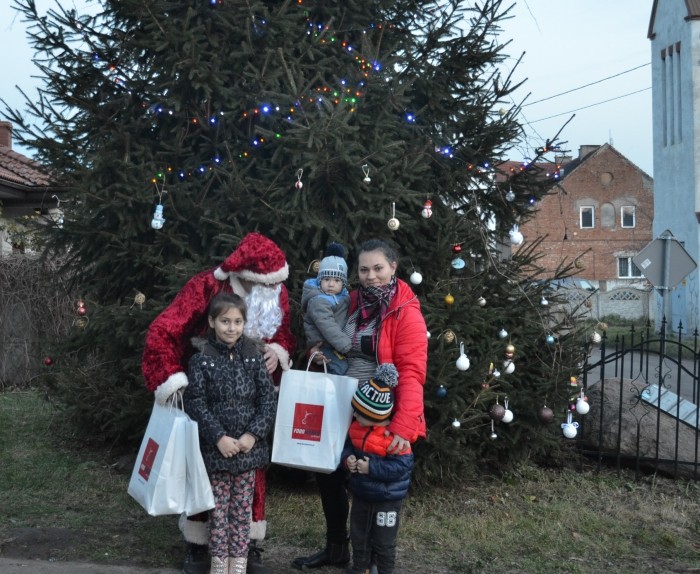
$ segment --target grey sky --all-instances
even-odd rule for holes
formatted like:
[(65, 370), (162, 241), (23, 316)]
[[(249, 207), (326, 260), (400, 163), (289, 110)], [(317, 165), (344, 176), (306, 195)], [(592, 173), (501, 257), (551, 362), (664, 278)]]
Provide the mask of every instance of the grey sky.
[[(525, 159), (548, 138), (554, 136), (571, 115), (565, 113), (576, 109), (575, 117), (562, 132), (560, 139), (568, 143), (564, 146), (575, 156), (580, 146), (609, 143), (647, 173), (652, 175), (651, 89), (650, 54), (650, 41), (646, 38), (652, 0), (517, 0), (513, 13), (516, 17), (506, 22), (502, 39), (513, 38), (506, 51), (513, 57), (505, 64), (512, 67), (522, 52), (526, 53), (514, 76), (516, 80), (529, 78), (513, 99), (519, 101), (530, 93), (526, 103), (552, 98), (525, 106), (520, 120), (526, 124), (527, 141), (513, 153), (511, 159)], [(25, 36), (25, 26), (11, 6), (11, 0), (5, 0), (0, 3), (0, 70), (3, 79), (0, 96), (16, 108), (23, 109), (23, 100), (14, 86), (19, 86), (31, 94), (37, 85), (31, 52)], [(89, 0), (58, 0), (64, 5), (83, 9), (90, 4)], [(56, 0), (35, 0), (41, 13), (56, 5)], [(575, 90), (560, 97), (550, 98), (571, 90)], [(595, 84), (586, 88), (575, 89), (586, 84)], [(618, 76), (608, 81), (603, 78)], [(28, 151), (17, 148), (22, 154)]]

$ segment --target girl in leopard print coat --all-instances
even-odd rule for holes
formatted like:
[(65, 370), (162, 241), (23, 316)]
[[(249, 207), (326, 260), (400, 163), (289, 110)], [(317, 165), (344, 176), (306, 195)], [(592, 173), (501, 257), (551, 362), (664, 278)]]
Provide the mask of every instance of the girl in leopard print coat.
[(184, 393), (184, 407), (188, 415), (199, 424), (200, 446), (212, 486), (216, 505), (210, 512), (210, 534), (209, 547), (212, 558), (212, 572), (229, 572), (229, 563), (234, 569), (230, 572), (244, 572), (248, 550), (255, 470), (268, 465), (270, 454), (267, 438), (274, 424), (275, 408), (275, 395), (273, 383), (267, 370), (260, 345), (243, 334), (246, 317), (246, 305), (242, 298), (233, 294), (223, 293), (214, 297), (209, 305), (208, 316), (211, 332), (210, 339), (192, 341), (200, 351), (191, 357), (189, 364), (189, 384)]

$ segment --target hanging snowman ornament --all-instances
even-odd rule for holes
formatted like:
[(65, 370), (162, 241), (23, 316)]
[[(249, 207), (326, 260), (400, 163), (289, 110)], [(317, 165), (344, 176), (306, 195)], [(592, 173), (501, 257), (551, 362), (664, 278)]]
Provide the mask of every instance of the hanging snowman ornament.
[(561, 424), (562, 432), (565, 438), (572, 439), (576, 437), (579, 424), (573, 421), (572, 413), (570, 410), (567, 414), (567, 418), (566, 422)]
[(459, 270), (463, 269), (466, 264), (460, 255), (462, 250), (461, 244), (456, 244), (452, 246), (452, 250), (455, 256), (451, 261), (451, 265), (454, 269)]
[(160, 203), (156, 205), (155, 209), (151, 223), (151, 227), (156, 230), (159, 230), (163, 228), (165, 221), (163, 214), (163, 205)]
[(423, 218), (427, 219), (431, 217), (433, 213), (432, 210), (432, 201), (428, 199), (424, 204), (422, 209), (421, 214)]
[(456, 362), (456, 366), (458, 370), (463, 371), (467, 371), (470, 366), (470, 361), (467, 355), (466, 355), (463, 342), (460, 342), (460, 355)]
[(522, 244), (524, 240), (523, 234), (519, 230), (518, 226), (514, 225), (512, 229), (510, 230), (509, 235), (511, 244), (516, 246)]

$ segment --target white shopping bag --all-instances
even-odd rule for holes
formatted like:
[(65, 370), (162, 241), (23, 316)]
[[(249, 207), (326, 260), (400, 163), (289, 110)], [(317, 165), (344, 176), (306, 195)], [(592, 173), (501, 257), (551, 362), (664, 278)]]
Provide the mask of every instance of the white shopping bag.
[(215, 503), (210, 481), (200, 449), (198, 426), (196, 421), (188, 420), (186, 427), (187, 441), (186, 464), (186, 473), (187, 477), (185, 513), (189, 516), (214, 508)]
[(127, 492), (152, 516), (171, 514), (180, 514), (186, 510), (186, 453), (188, 416), (174, 404), (163, 406), (155, 403), (132, 473)]
[(274, 433), (271, 462), (281, 465), (325, 473), (333, 472), (338, 467), (345, 440), (352, 418), (351, 399), (358, 386), (358, 380), (350, 377), (310, 371), (306, 370), (287, 370), (282, 373)]

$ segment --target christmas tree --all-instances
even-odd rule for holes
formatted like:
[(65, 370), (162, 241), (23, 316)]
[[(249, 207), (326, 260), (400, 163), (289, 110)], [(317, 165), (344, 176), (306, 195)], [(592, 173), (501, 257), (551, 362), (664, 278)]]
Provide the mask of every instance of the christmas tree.
[[(6, 110), (21, 136), (65, 188), (63, 221), (45, 232), (43, 255), (61, 260), (65, 274), (82, 295), (84, 320), (54, 349), (53, 390), (83, 429), (120, 441), (139, 439), (150, 403), (140, 377), (139, 364), (146, 327), (192, 274), (221, 263), (245, 234), (255, 229), (272, 238), (286, 251), (291, 270), (288, 282), (297, 334), (303, 348), (299, 303), (302, 284), (331, 240), (347, 245), (351, 264), (360, 241), (377, 236), (391, 242), (401, 254), (400, 275), (411, 282), (420, 299), (429, 329), (429, 374), (425, 389), (429, 439), (417, 447), (420, 477), (450, 476), (484, 462), (504, 464), (536, 453), (550, 455), (565, 443), (557, 424), (546, 425), (545, 405), (560, 423), (577, 391), (569, 382), (581, 357), (572, 319), (557, 304), (537, 263), (537, 238), (522, 239), (516, 225), (536, 212), (536, 202), (552, 184), (537, 167), (556, 139), (541, 148), (531, 163), (515, 171), (499, 168), (519, 139), (518, 106), (508, 98), (517, 86), (498, 70), (506, 58), (498, 24), (509, 15), (501, 1), (337, 0), (310, 1), (204, 0), (103, 0), (89, 15), (60, 7), (40, 16), (31, 0), (15, 0), (31, 26), (31, 36), (45, 83), (37, 98), (27, 98), (27, 111)], [(564, 262), (555, 278), (571, 271)]]

